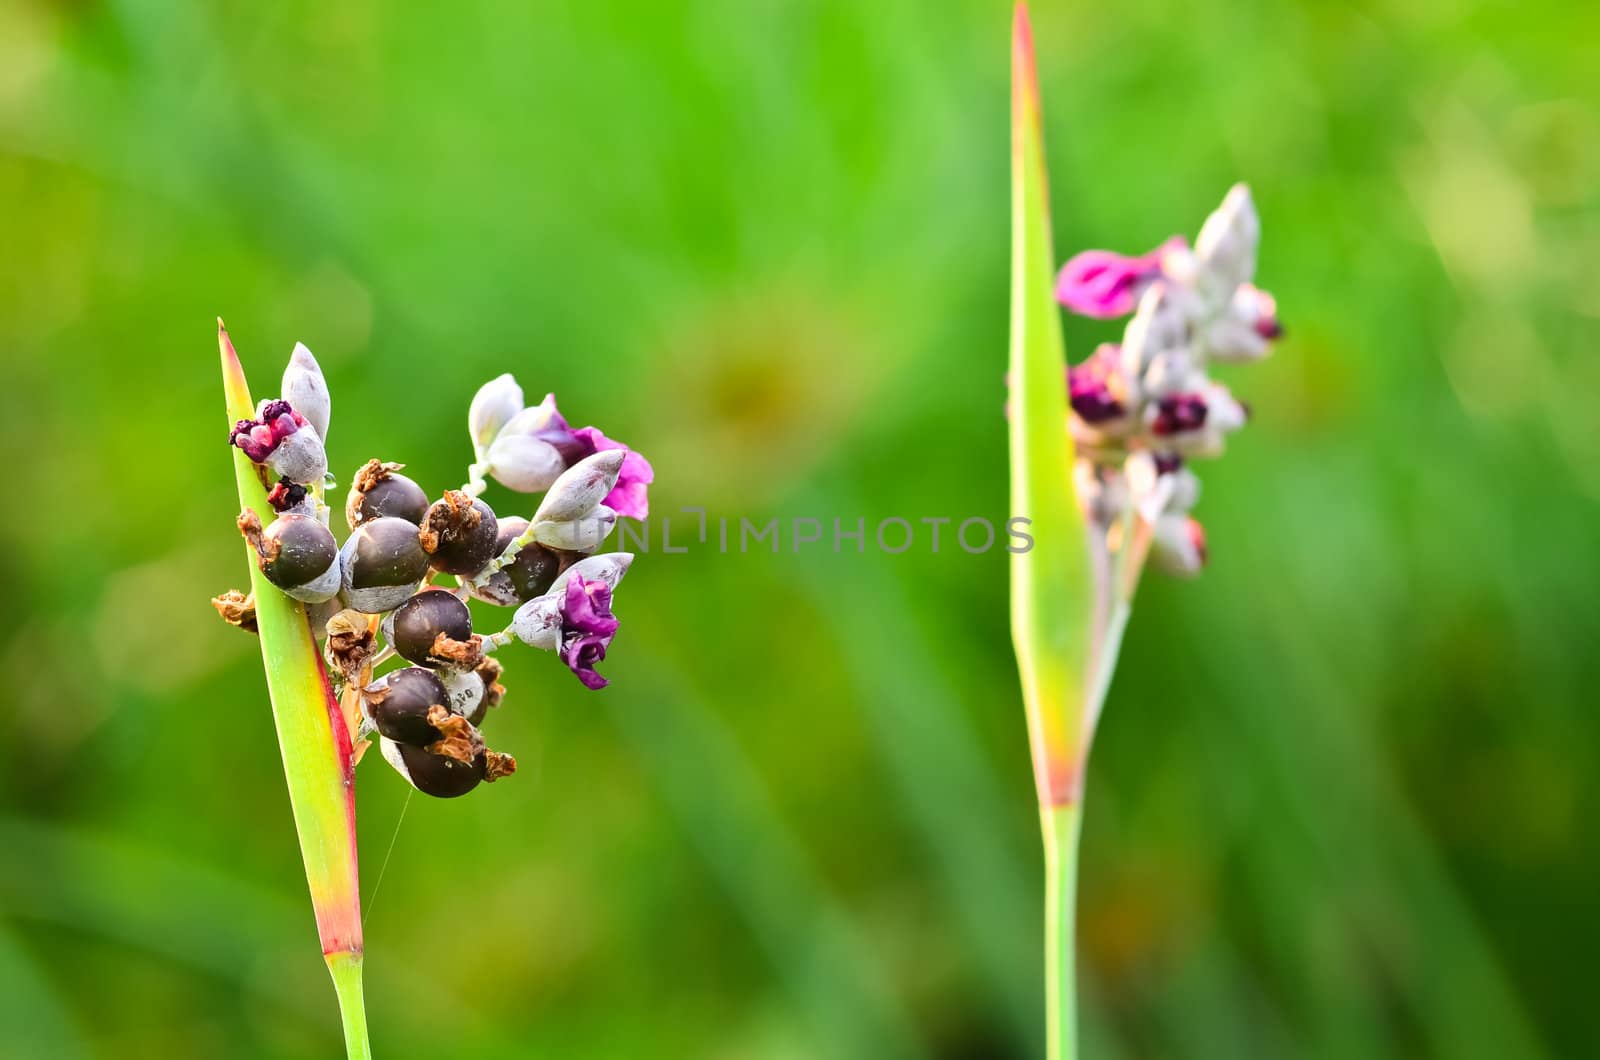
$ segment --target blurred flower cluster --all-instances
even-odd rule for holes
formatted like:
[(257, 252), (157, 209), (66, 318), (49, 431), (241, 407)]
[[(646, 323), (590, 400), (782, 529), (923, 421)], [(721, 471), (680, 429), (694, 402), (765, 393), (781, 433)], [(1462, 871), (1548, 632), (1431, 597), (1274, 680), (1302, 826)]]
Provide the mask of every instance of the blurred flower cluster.
[[(254, 418), (235, 422), (227, 439), (257, 465), (272, 513), (242, 512), (237, 522), (268, 582), (306, 606), (358, 740), (377, 738), (384, 757), (409, 783), (428, 794), (451, 798), (514, 771), (515, 761), (487, 749), (477, 728), (505, 693), (493, 652), (514, 640), (555, 653), (587, 689), (602, 689), (608, 680), (596, 671), (619, 628), (612, 596), (634, 558), (628, 553), (597, 554), (620, 517), (644, 518), (653, 471), (644, 457), (592, 427), (572, 428), (550, 396), (528, 408), (513, 376), (503, 375), (480, 387), (469, 408), (468, 429), (475, 455), (466, 486), (434, 496), (403, 474), (401, 464), (371, 458), (354, 474), (343, 512), (350, 534), (340, 545), (329, 526), (327, 439), (331, 416), (331, 398), (316, 359), (297, 344), (283, 378), (282, 397), (260, 402)], [(545, 494), (529, 517), (498, 516), (482, 498), (487, 475), (516, 492)], [(254, 598), (235, 591), (213, 601), (226, 620), (247, 629), (255, 628)], [(503, 628), (487, 635), (474, 632), (469, 598), (515, 610)], [(377, 674), (391, 659), (408, 665)]]
[(1249, 410), (1207, 372), (1212, 364), (1256, 361), (1266, 356), (1282, 332), (1273, 297), (1253, 285), (1260, 224), (1247, 186), (1234, 186), (1202, 227), (1192, 247), (1179, 235), (1138, 258), (1097, 250), (1083, 252), (1068, 261), (1059, 274), (1056, 298), (1071, 311), (1098, 319), (1132, 314), (1120, 343), (1101, 344), (1083, 363), (1068, 368), (1070, 427), (1079, 457), (1075, 470), (1077, 496), (1092, 524), (1108, 535), (1116, 534), (1129, 514), (1136, 513), (1151, 526), (1150, 559), (1169, 574), (1197, 574), (1207, 558), (1204, 531), (1190, 513), (1199, 497), (1199, 484), (1188, 462), (1222, 454), (1226, 436), (1246, 423)]

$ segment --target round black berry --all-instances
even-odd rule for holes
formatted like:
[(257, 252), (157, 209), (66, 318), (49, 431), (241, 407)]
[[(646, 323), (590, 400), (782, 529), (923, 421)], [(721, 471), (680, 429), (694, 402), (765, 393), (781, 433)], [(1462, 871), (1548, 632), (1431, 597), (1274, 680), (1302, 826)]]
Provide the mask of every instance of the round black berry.
[(397, 607), (410, 596), (427, 572), (430, 559), (420, 543), (418, 525), (396, 517), (382, 517), (363, 524), (354, 530), (340, 553), (344, 597), (349, 607), (365, 613), (380, 613)]
[(397, 472), (402, 465), (371, 460), (357, 473), (347, 500), (346, 517), (351, 530), (377, 518), (388, 517), (400, 518), (421, 525), (429, 506), (427, 495), (416, 482)]
[(438, 706), (448, 710), (450, 696), (442, 682), (431, 671), (418, 667), (410, 667), (387, 674), (362, 691), (367, 713), (380, 734), (392, 740), (415, 746), (426, 746), (439, 740), (443, 735), (426, 719), (431, 708)]
[(446, 573), (467, 576), (478, 574), (495, 556), (495, 547), (498, 536), (498, 522), (491, 508), (480, 499), (472, 498), (460, 491), (447, 491), (444, 498), (430, 506), (421, 526), (421, 541), (435, 568)]
[(261, 570), (270, 582), (295, 599), (319, 604), (338, 594), (338, 546), (331, 532), (316, 517), (300, 514), (285, 514), (277, 517), (263, 532), (258, 547)]
[(465, 794), (477, 786), (484, 777), (487, 767), (486, 756), (480, 755), (471, 765), (447, 756), (433, 753), (422, 748), (384, 739), (381, 743), (381, 750), (386, 760), (414, 787), (425, 794), (441, 798), (454, 798)]
[(429, 589), (418, 593), (407, 600), (396, 610), (392, 626), (393, 636), (392, 644), (399, 655), (418, 666), (437, 667), (448, 664), (449, 660), (435, 656), (432, 651), (440, 634), (456, 642), (466, 642), (472, 635), (470, 612), (466, 605), (451, 592), (440, 589)]

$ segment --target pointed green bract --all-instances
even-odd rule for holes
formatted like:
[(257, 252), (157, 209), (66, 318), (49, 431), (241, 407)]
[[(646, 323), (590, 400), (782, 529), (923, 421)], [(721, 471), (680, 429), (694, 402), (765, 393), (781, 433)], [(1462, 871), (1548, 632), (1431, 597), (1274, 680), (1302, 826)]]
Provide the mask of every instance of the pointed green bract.
[[(351, 1057), (368, 1055), (359, 977), (363, 949), (357, 859), (352, 749), (349, 732), (303, 608), (268, 582), (260, 570), (253, 549), (246, 545), (260, 644), (288, 790), (322, 946), (337, 987)], [(255, 411), (244, 372), (220, 319), (218, 335), (229, 424), (252, 417)], [(232, 449), (240, 504), (269, 522), (273, 514), (256, 467), (241, 450)]]
[(1076, 870), (1083, 776), (1092, 726), (1087, 698), (1094, 592), (1087, 529), (1073, 493), (1064, 343), (1053, 287), (1054, 266), (1040, 108), (1030, 26), (1025, 6), (1017, 6), (1013, 40), (1012, 177), (1011, 396), (1010, 417), (1011, 515), (1030, 518), (1033, 548), (1011, 556), (1012, 630), (1027, 717), (1042, 820), (1046, 875), (1045, 939), (1047, 1058), (1065, 1060), (1076, 1055), (1074, 948)]
[(1081, 787), (1081, 765), (1088, 734), (1084, 731), (1085, 673), (1089, 650), (1092, 589), (1087, 531), (1072, 491), (1073, 446), (1067, 430), (1066, 363), (1059, 312), (1053, 292), (1054, 260), (1031, 33), (1025, 8), (1018, 6), (1013, 46), (1011, 343), (1010, 348), (1011, 409), (1010, 413), (1011, 515), (1030, 518), (1034, 547), (1011, 557), (1011, 617), (1042, 807), (1075, 801)]

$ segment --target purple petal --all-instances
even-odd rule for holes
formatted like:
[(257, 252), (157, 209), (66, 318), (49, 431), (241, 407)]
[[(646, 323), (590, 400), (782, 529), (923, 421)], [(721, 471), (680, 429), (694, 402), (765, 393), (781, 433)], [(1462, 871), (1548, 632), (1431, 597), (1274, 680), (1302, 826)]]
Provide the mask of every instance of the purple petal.
[(610, 637), (616, 632), (619, 623), (611, 611), (612, 589), (605, 581), (584, 579), (581, 575), (574, 575), (568, 581), (562, 608), (564, 634)]
[(1103, 250), (1084, 251), (1070, 259), (1058, 274), (1056, 298), (1069, 309), (1081, 315), (1098, 318), (1112, 318), (1132, 312), (1145, 286), (1161, 274), (1161, 257), (1170, 249), (1187, 245), (1181, 236), (1175, 236), (1142, 257), (1130, 257)]
[(589, 426), (572, 431), (573, 436), (590, 450), (583, 455), (590, 455), (594, 452), (620, 449), (627, 450), (616, 486), (601, 502), (616, 511), (619, 516), (640, 519), (648, 517), (648, 485), (653, 482), (653, 469), (645, 457), (622, 443), (609, 439), (597, 427)]
[(606, 687), (610, 682), (594, 670), (595, 664), (604, 660), (608, 638), (586, 636), (571, 639), (563, 649), (563, 661), (588, 689), (597, 690)]

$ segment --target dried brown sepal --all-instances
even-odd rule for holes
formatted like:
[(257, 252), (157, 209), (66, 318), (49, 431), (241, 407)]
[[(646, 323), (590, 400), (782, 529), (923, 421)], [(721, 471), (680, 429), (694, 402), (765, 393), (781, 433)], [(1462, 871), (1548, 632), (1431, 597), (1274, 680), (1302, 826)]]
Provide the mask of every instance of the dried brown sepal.
[(259, 517), (253, 509), (245, 508), (237, 518), (236, 525), (247, 542), (257, 554), (259, 562), (263, 564), (273, 562), (277, 557), (280, 547), (279, 542), (264, 538), (263, 526)]
[(400, 463), (380, 461), (374, 458), (370, 460), (357, 471), (352, 484), (352, 490), (346, 504), (346, 521), (353, 526), (359, 522), (359, 513), (364, 495), (391, 475), (402, 469), (405, 465)]
[(337, 613), (326, 622), (327, 646), (330, 661), (343, 677), (347, 685), (363, 686), (362, 674), (374, 652), (376, 639), (372, 617), (346, 608)]
[(484, 658), (482, 651), (483, 637), (474, 633), (465, 641), (458, 641), (441, 632), (436, 637), (429, 650), (429, 658), (453, 669), (464, 670), (475, 670)]
[(212, 605), (226, 623), (251, 633), (258, 632), (253, 594), (247, 594), (237, 590), (231, 590), (210, 600)]
[(484, 656), (474, 671), (483, 683), (485, 704), (487, 708), (495, 708), (501, 703), (507, 691), (504, 685), (500, 683), (499, 679), (503, 673), (503, 665), (492, 656)]
[(489, 782), (514, 774), (517, 769), (516, 761), (512, 756), (486, 749), (485, 756), (486, 762), (484, 779)]
[(352, 483), (353, 488), (360, 493), (366, 493), (393, 474), (405, 468), (404, 463), (386, 462), (371, 458), (356, 474)]
[(419, 535), (419, 541), (424, 551), (431, 555), (437, 551), (444, 537), (456, 538), (463, 536), (477, 528), (483, 518), (469, 495), (459, 490), (446, 490), (441, 503), (431, 506), (425, 517)]
[(445, 756), (468, 765), (473, 764), (479, 754), (485, 753), (486, 749), (480, 733), (464, 718), (452, 713), (443, 705), (435, 704), (428, 709), (427, 721), (442, 734), (441, 739), (427, 746), (429, 752)]

